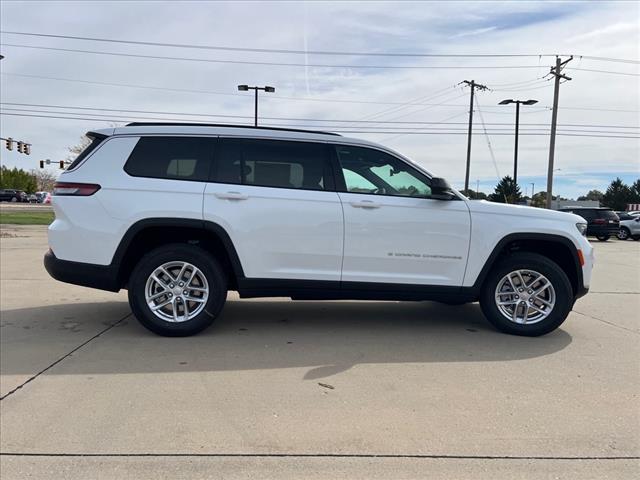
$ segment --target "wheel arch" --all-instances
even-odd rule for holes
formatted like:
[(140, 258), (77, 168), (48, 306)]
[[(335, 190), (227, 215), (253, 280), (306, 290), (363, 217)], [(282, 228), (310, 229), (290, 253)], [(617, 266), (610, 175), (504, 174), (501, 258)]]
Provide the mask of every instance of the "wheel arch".
[(197, 245), (211, 253), (219, 262), (228, 275), (229, 289), (237, 290), (238, 279), (245, 278), (241, 263), (229, 234), (222, 226), (213, 222), (195, 219), (171, 218), (149, 218), (137, 222), (130, 226), (118, 245), (111, 264), (117, 270), (117, 282), (122, 287), (126, 287), (129, 277), (140, 257), (150, 250), (164, 244), (173, 243), (181, 243)]
[(566, 237), (559, 235), (540, 233), (513, 233), (505, 236), (498, 242), (487, 259), (473, 286), (473, 290), (479, 293), (486, 278), (496, 264), (505, 256), (515, 252), (528, 252), (537, 253), (550, 259), (561, 267), (569, 279), (574, 293), (574, 298), (578, 296), (584, 287), (582, 271), (578, 250), (573, 241)]

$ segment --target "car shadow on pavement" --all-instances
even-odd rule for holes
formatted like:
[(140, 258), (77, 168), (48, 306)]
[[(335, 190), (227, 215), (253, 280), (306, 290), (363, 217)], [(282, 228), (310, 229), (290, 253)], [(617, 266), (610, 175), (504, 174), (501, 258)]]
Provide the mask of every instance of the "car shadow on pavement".
[[(149, 333), (131, 315), (91, 341), (46, 374), (140, 373), (195, 371), (222, 371), (285, 368), (308, 368), (304, 379), (319, 379), (347, 370), (356, 364), (375, 363), (482, 362), (522, 360), (554, 354), (571, 344), (571, 337), (563, 328), (537, 339), (505, 335), (494, 330), (483, 317), (478, 304), (451, 306), (430, 302), (415, 302), (293, 301), (278, 299), (274, 300), (230, 300), (213, 326), (196, 336), (183, 338), (166, 338)], [(71, 304), (5, 311), (2, 315), (3, 374), (27, 374), (25, 363), (11, 360), (25, 357), (26, 350), (52, 349), (57, 341), (63, 346), (80, 345), (126, 314), (126, 304), (119, 302)], [(69, 318), (73, 319), (73, 328), (68, 328)]]

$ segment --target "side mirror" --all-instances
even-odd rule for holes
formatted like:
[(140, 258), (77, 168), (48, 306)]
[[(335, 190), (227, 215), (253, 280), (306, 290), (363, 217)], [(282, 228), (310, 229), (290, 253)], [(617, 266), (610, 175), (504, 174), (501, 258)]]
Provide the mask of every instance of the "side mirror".
[(451, 200), (456, 197), (452, 190), (450, 184), (444, 178), (434, 177), (431, 180), (431, 194), (430, 198), (434, 199), (443, 200)]

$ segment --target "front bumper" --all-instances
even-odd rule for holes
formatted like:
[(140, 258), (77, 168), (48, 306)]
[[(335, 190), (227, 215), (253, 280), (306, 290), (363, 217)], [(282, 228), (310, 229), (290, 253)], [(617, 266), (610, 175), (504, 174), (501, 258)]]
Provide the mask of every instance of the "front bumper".
[(55, 279), (67, 283), (115, 292), (117, 292), (121, 289), (118, 279), (118, 274), (117, 269), (111, 266), (107, 266), (76, 262), (58, 259), (51, 249), (44, 254), (44, 265), (47, 272)]

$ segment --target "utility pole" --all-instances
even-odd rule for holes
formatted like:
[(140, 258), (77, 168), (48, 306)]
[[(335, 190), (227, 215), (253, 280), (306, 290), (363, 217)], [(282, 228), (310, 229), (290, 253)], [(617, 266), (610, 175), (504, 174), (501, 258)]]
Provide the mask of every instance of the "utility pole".
[(565, 65), (573, 59), (573, 56), (564, 61), (561, 61), (560, 57), (556, 57), (556, 65), (550, 69), (550, 74), (555, 76), (554, 92), (554, 96), (550, 137), (549, 157), (548, 166), (546, 202), (546, 208), (551, 209), (554, 164), (557, 118), (560, 80), (564, 79), (568, 82), (571, 78), (561, 73)]
[(465, 80), (460, 83), (463, 83), (470, 87), (470, 103), (469, 116), (468, 133), (467, 156), (466, 163), (465, 186), (464, 188), (466, 192), (469, 188), (470, 163), (471, 155), (471, 141), (472, 135), (473, 113), (474, 92), (477, 87), (481, 91), (485, 90), (489, 90), (487, 86), (476, 83), (474, 80), (469, 81)]

